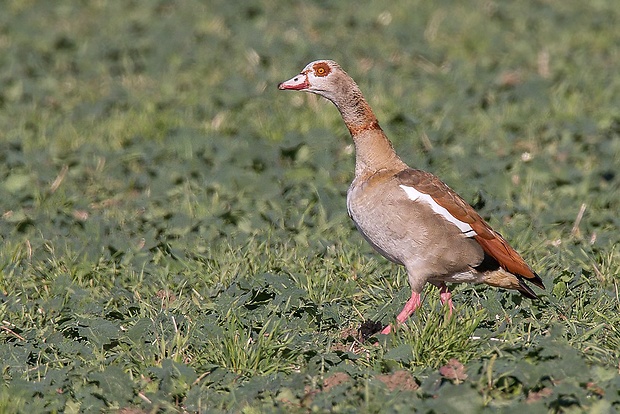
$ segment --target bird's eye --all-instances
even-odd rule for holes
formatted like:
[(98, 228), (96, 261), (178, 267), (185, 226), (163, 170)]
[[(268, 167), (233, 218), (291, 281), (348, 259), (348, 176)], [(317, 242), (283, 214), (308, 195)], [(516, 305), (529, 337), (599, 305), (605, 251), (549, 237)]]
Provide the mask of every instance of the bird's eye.
[(330, 68), (326, 62), (317, 62), (313, 67), (314, 72), (315, 76), (319, 77), (323, 77), (327, 76), (330, 72)]

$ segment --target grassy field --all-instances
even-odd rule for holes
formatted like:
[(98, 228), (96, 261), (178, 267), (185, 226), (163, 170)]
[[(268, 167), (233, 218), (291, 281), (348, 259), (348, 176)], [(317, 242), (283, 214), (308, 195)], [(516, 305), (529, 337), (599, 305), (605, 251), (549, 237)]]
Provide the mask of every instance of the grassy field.
[[(173, 412), (450, 412), (606, 413), (620, 410), (620, 62), (620, 10), (616, 0), (495, 2), (491, 1), (295, 2), (276, 0), (233, 2), (227, 0), (138, 2), (6, 0), (0, 14), (0, 355), (2, 370), (0, 413), (90, 412), (148, 413)], [(366, 321), (391, 322), (410, 294), (404, 271), (372, 252), (346, 215), (345, 193), (353, 174), (352, 141), (333, 105), (310, 95), (279, 92), (275, 86), (317, 58), (334, 58), (357, 80), (401, 156), (411, 165), (437, 174), (469, 201), (532, 263), (548, 288), (536, 303), (504, 291), (474, 286), (454, 287), (455, 318), (447, 318), (435, 288), (427, 288), (423, 307), (396, 334), (359, 341), (358, 329)]]

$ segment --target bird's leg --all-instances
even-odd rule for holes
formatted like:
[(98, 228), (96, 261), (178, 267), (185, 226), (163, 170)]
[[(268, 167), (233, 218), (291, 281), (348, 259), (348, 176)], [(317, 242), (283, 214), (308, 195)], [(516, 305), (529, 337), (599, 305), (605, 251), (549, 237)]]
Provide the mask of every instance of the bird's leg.
[(439, 286), (440, 290), (440, 300), (443, 306), (444, 305), (448, 304), (447, 305), (449, 309), (449, 315), (451, 316), (453, 312), (454, 308), (454, 307), (451, 296), (452, 296), (446, 284), (442, 282)]
[[(421, 297), (420, 293), (413, 291), (411, 297), (407, 302), (402, 310), (396, 318), (399, 324), (403, 323), (414, 313), (416, 309), (420, 307), (421, 303)], [(391, 331), (391, 325), (386, 326), (381, 332), (381, 334), (389, 334)]]

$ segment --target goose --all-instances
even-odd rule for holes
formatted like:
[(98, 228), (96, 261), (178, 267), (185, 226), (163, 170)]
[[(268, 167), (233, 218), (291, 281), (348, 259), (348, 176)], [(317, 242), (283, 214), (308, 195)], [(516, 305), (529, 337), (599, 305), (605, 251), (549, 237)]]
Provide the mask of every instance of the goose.
[[(334, 60), (318, 60), (310, 63), (298, 74), (278, 85), (278, 89), (308, 92), (322, 96), (335, 105), (351, 135), (355, 148), (355, 176), (347, 192), (347, 210), (357, 229), (373, 248), (388, 260), (405, 267), (412, 294), (396, 318), (397, 326), (404, 323), (421, 305), (421, 294), (427, 282), (438, 287), (441, 303), (452, 313), (454, 308), (451, 293), (445, 283), (484, 283), (491, 286), (519, 291), (523, 296), (533, 299), (538, 298), (527, 282), (544, 289), (543, 281), (518, 252), (473, 209), (463, 198), (437, 177), (429, 172), (409, 167), (397, 154), (355, 81)], [(394, 325), (389, 324), (380, 331), (386, 335), (393, 331)]]

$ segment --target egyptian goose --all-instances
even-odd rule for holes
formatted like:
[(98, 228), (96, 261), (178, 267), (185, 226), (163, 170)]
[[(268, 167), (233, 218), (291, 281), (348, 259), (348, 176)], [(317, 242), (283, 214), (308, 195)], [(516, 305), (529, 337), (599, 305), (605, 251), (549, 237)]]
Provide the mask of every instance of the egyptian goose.
[[(498, 232), (494, 231), (468, 203), (438, 178), (430, 173), (411, 168), (400, 159), (354, 80), (335, 62), (329, 60), (320, 60), (309, 63), (297, 76), (278, 85), (279, 90), (297, 90), (317, 94), (331, 101), (338, 109), (353, 139), (355, 147), (355, 177), (347, 192), (347, 205), (348, 213), (363, 236), (377, 251), (392, 262), (405, 266), (412, 295), (396, 318), (400, 325), (421, 305), (421, 293), (427, 281), (440, 288), (440, 301), (452, 312), (453, 304), (446, 282), (459, 283), (485, 283), (492, 286), (517, 290), (527, 298), (538, 298), (525, 281), (544, 289), (542, 280)], [(388, 324), (381, 332), (388, 335), (392, 327)]]

